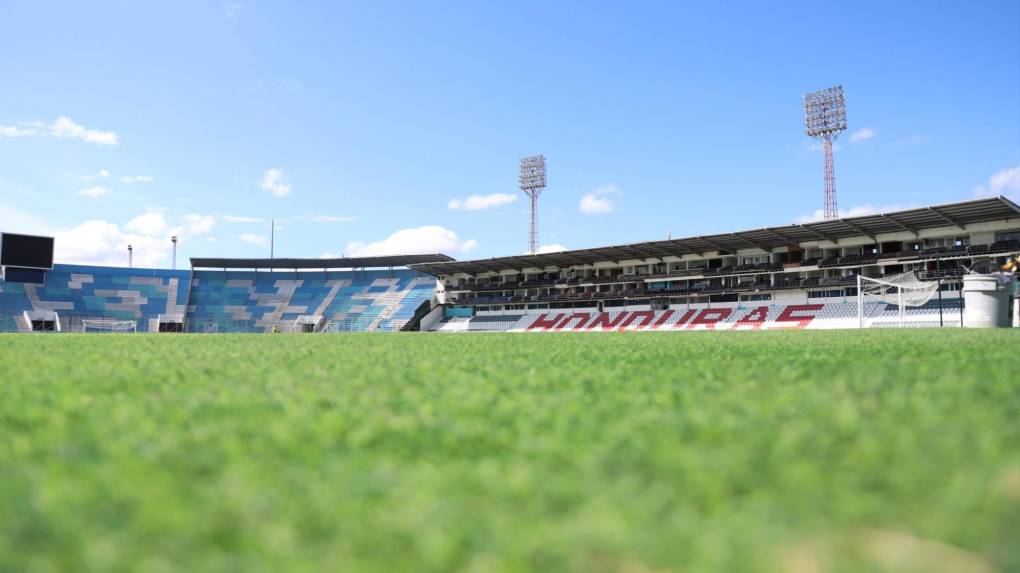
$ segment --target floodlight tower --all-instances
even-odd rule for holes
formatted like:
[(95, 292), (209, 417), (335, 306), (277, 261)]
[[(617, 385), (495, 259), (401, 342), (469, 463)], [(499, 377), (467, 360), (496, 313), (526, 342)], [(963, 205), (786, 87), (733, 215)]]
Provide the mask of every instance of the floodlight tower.
[(530, 221), (529, 254), (537, 253), (539, 246), (537, 230), (537, 219), (538, 211), (537, 206), (539, 197), (546, 186), (546, 167), (544, 155), (537, 155), (520, 159), (520, 169), (519, 184), (521, 191), (531, 199), (531, 216)]
[(824, 219), (838, 219), (832, 146), (839, 133), (847, 129), (845, 100), (842, 86), (836, 86), (803, 95), (805, 119), (805, 131), (807, 135), (822, 140), (825, 159), (824, 177), (825, 197)]
[(177, 248), (178, 238), (176, 235), (170, 237), (172, 244), (173, 255), (172, 256), (172, 269), (176, 269)]

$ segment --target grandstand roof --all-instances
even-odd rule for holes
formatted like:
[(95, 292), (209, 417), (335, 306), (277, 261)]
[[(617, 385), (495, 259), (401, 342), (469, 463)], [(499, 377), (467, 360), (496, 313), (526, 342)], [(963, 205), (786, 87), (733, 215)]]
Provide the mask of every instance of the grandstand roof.
[(559, 252), (464, 261), (445, 261), (409, 265), (417, 270), (436, 276), (457, 273), (475, 274), (484, 272), (550, 266), (562, 267), (634, 259), (658, 258), (715, 251), (734, 253), (739, 249), (755, 248), (770, 249), (804, 242), (822, 240), (834, 241), (844, 238), (864, 236), (874, 238), (876, 234), (903, 231), (915, 233), (923, 229), (953, 225), (962, 227), (969, 224), (1004, 219), (1020, 219), (1020, 206), (1003, 197), (995, 197), (891, 212), (736, 232)]
[(455, 260), (444, 254), (424, 254), (422, 255), (400, 255), (369, 257), (315, 258), (190, 258), (192, 268), (241, 269), (341, 269), (410, 266), (416, 264), (446, 262)]

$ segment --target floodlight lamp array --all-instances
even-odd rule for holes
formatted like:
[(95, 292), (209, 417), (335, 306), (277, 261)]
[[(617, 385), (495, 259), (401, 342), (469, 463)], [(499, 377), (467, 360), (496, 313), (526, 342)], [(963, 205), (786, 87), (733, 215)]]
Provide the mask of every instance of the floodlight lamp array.
[(526, 193), (543, 189), (546, 185), (546, 170), (545, 159), (543, 155), (524, 157), (520, 161), (520, 174), (519, 179), (520, 189)]
[(805, 133), (812, 137), (821, 137), (838, 133), (847, 129), (845, 99), (842, 86), (832, 87), (803, 95), (803, 101), (805, 117)]

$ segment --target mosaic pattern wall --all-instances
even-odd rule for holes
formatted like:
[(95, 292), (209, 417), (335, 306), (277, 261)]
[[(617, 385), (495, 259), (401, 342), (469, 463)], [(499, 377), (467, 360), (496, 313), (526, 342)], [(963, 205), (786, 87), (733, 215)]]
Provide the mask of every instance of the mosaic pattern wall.
[(315, 330), (352, 331), (399, 329), (411, 317), (418, 306), (432, 297), (436, 284), (435, 278), (407, 269), (395, 270), (301, 272), (197, 271), (193, 273), (188, 312), (187, 330), (197, 332), (249, 331), (264, 332), (275, 328), (286, 331), (296, 328), (302, 320), (313, 325)]
[(84, 331), (97, 322), (133, 322), (138, 332), (157, 332), (161, 318), (183, 322), (183, 329), (192, 332), (268, 332), (274, 329), (285, 332), (307, 328), (317, 331), (397, 330), (412, 317), (417, 307), (434, 295), (436, 282), (434, 278), (409, 269), (387, 270), (312, 272), (180, 271), (58, 265), (46, 273), (44, 284), (0, 281), (0, 331), (31, 332), (33, 320), (56, 321), (60, 331)]
[(31, 319), (58, 320), (65, 331), (83, 330), (87, 321), (133, 321), (138, 332), (158, 330), (159, 316), (183, 318), (187, 301), (191, 271), (113, 268), (67, 265), (57, 265), (45, 274), (44, 284), (0, 282), (0, 331), (31, 331)]

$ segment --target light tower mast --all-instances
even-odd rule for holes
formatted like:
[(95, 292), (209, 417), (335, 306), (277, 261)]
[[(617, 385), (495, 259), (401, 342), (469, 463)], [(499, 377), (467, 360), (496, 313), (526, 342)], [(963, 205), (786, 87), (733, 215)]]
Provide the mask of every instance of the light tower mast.
[(805, 133), (811, 137), (822, 140), (825, 159), (824, 177), (825, 199), (824, 217), (826, 220), (838, 218), (832, 146), (839, 133), (847, 129), (845, 100), (842, 86), (836, 86), (803, 95), (805, 119)]
[(544, 155), (537, 155), (520, 159), (520, 169), (519, 184), (521, 191), (530, 198), (531, 204), (530, 233), (528, 254), (537, 253), (539, 246), (537, 229), (538, 199), (546, 185), (546, 167)]

